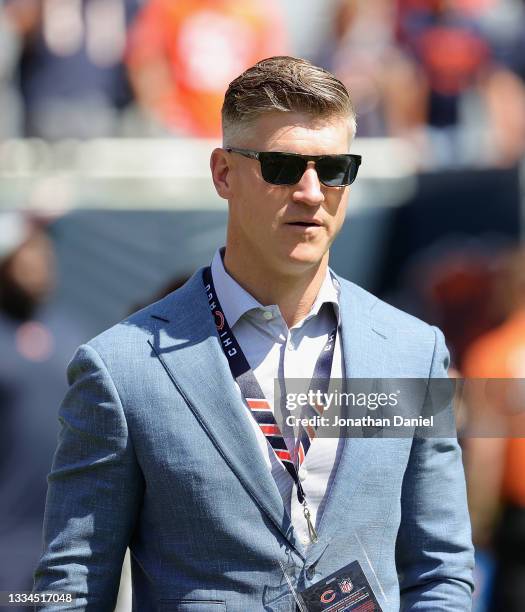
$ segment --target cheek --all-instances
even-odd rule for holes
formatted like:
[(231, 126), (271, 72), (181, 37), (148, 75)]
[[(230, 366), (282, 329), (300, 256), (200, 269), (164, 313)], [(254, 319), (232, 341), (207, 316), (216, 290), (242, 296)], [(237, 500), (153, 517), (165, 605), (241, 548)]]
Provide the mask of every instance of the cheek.
[(242, 198), (238, 197), (231, 201), (230, 210), (230, 223), (237, 228), (240, 233), (252, 241), (256, 241), (268, 231), (272, 221), (268, 214), (267, 202), (265, 202), (265, 198), (256, 193), (252, 188), (251, 192), (245, 193)]
[(346, 212), (348, 199), (348, 192), (344, 192), (343, 194), (338, 193), (328, 198), (328, 211), (331, 215), (333, 220), (334, 228), (339, 229), (344, 222), (346, 216)]
[(238, 213), (243, 220), (245, 224), (255, 227), (258, 233), (263, 233), (268, 232), (278, 225), (279, 212), (285, 205), (284, 197), (282, 191), (277, 188), (273, 188), (265, 183), (250, 182), (243, 190), (243, 199), (237, 203), (238, 207)]

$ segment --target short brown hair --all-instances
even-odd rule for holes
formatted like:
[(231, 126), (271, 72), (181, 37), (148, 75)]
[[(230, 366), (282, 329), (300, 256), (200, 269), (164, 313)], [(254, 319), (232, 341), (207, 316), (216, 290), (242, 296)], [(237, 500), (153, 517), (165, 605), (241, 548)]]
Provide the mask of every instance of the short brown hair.
[(230, 83), (226, 93), (222, 109), (223, 134), (226, 141), (237, 128), (251, 124), (264, 113), (275, 111), (286, 112), (300, 112), (319, 119), (338, 116), (348, 118), (350, 123), (351, 136), (355, 136), (356, 116), (348, 91), (343, 83), (328, 71), (314, 65), (306, 60), (288, 56), (278, 56), (264, 59), (248, 69)]

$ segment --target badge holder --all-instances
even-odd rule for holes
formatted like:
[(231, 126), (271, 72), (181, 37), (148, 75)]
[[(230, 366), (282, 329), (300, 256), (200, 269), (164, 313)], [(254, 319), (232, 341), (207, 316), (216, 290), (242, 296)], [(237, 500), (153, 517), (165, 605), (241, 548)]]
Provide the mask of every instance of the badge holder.
[(353, 538), (355, 544), (350, 547), (357, 552), (353, 561), (340, 569), (317, 581), (309, 587), (300, 591), (293, 584), (283, 564), (279, 562), (286, 581), (296, 603), (298, 612), (359, 612), (384, 612), (379, 600), (387, 604), (387, 599), (375, 571), (370, 562), (368, 555), (355, 531)]
[(348, 612), (352, 611), (369, 612), (383, 612), (368, 579), (364, 573), (359, 561), (355, 560), (346, 566), (324, 578), (298, 594), (303, 606), (300, 610), (310, 612)]

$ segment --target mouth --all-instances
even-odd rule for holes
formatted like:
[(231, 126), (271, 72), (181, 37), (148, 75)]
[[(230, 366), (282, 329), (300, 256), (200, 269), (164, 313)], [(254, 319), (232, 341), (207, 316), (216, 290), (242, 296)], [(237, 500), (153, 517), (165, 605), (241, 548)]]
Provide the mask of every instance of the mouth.
[(319, 221), (313, 220), (309, 221), (297, 221), (285, 223), (288, 225), (307, 228), (310, 227), (321, 227), (322, 224)]

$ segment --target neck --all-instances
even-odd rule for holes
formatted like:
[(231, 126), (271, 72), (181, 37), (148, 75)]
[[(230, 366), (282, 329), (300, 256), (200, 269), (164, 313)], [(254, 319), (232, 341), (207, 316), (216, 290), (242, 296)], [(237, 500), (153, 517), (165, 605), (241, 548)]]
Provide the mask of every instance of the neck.
[(272, 268), (266, 267), (262, 264), (248, 267), (246, 258), (236, 257), (232, 249), (228, 246), (224, 258), (224, 265), (227, 272), (248, 292), (259, 302), (263, 305), (276, 304), (289, 328), (296, 324), (308, 314), (317, 296), (326, 274), (328, 263), (328, 252), (319, 263), (298, 274), (288, 274), (281, 272), (277, 272)]

